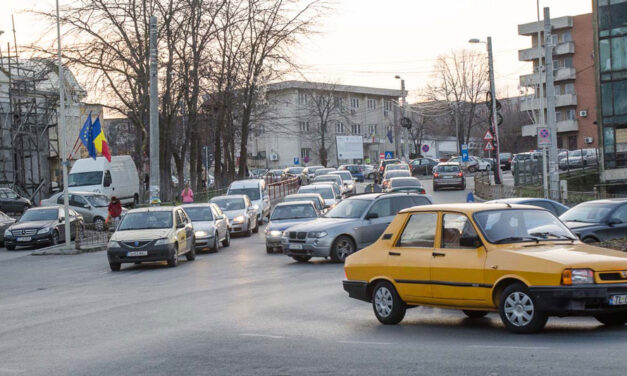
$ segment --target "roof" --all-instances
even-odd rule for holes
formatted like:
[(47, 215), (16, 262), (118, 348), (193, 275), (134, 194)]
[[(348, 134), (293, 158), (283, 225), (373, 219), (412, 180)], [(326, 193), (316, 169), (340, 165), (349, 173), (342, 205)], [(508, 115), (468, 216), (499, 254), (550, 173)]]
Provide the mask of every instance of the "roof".
[(186, 208), (203, 207), (210, 207), (210, 203), (187, 203), (189, 204), (185, 204), (181, 205), (182, 208)]
[[(343, 85), (327, 83), (314, 82), (291, 80), (270, 84), (265, 87), (266, 92), (294, 89), (300, 89), (326, 91), (360, 94), (385, 96), (397, 98), (403, 96), (403, 91), (396, 89), (392, 89), (378, 88), (359, 86)], [(404, 94), (408, 94), (406, 90)]]
[(57, 205), (50, 205), (48, 206), (32, 207), (27, 210), (37, 210), (54, 209), (58, 209), (63, 208), (63, 206)]
[(463, 212), (469, 214), (487, 210), (510, 209), (540, 209), (533, 206), (516, 204), (510, 205), (503, 203), (459, 203), (457, 204), (439, 204), (423, 206), (419, 206), (405, 209), (398, 213), (402, 213), (422, 211), (454, 211)]
[(276, 205), (275, 207), (283, 206), (300, 205), (313, 205), (313, 202), (308, 200), (304, 200), (302, 201), (298, 201), (282, 202)]
[(301, 193), (291, 194), (284, 197), (285, 198), (299, 197), (310, 196), (319, 196), (319, 193), (311, 192), (307, 193)]
[(490, 203), (520, 203), (526, 201), (534, 200), (535, 201), (541, 201), (556, 202), (554, 201), (549, 199), (533, 197), (516, 197), (512, 198), (506, 198), (491, 200), (487, 202)]
[(174, 206), (153, 206), (151, 207), (139, 208), (130, 210), (129, 213), (152, 212), (160, 212), (171, 211), (178, 207)]
[(235, 194), (233, 195), (226, 195), (216, 196), (212, 198), (211, 198), (210, 202), (211, 201), (215, 199), (228, 199), (233, 198), (237, 199), (238, 198), (242, 199), (249, 196), (242, 194)]

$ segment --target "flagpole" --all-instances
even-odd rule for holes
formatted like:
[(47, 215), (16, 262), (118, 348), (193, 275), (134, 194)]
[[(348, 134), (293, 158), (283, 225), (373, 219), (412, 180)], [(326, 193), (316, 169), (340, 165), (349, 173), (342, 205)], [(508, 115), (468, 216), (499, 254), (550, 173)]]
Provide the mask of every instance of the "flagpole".
[(59, 0), (56, 0), (57, 35), (58, 37), (57, 45), (58, 49), (58, 74), (60, 98), (60, 108), (58, 120), (57, 131), (60, 136), (60, 140), (61, 144), (60, 148), (62, 161), (63, 181), (63, 195), (65, 219), (65, 248), (69, 249), (71, 244), (71, 234), (69, 209), (68, 186), (68, 165), (66, 157), (65, 159), (67, 146), (66, 144), (65, 113), (64, 79), (62, 60), (61, 39), (59, 12)]

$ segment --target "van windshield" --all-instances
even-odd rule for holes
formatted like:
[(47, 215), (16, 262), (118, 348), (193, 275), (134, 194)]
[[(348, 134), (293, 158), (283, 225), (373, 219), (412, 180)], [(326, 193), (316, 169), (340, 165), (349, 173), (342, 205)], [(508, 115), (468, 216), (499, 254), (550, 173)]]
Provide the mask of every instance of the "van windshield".
[(228, 193), (228, 195), (246, 195), (248, 196), (250, 200), (255, 201), (260, 199), (260, 192), (259, 188), (236, 188), (234, 189), (230, 189)]
[(100, 185), (102, 182), (103, 171), (90, 171), (92, 172), (73, 173), (69, 175), (68, 180), (68, 186), (71, 187), (85, 186), (94, 185)]

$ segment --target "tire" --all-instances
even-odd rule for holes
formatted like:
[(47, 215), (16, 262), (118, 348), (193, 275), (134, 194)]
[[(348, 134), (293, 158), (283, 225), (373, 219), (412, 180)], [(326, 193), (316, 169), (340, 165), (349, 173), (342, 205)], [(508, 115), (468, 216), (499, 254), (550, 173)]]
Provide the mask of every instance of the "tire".
[(230, 232), (227, 228), (225, 239), (222, 241), (222, 245), (225, 247), (228, 247), (230, 244)]
[(51, 245), (58, 245), (59, 243), (59, 233), (55, 230), (51, 236), (51, 237), (50, 241)]
[(253, 228), (253, 233), (258, 233), (259, 229), (259, 225), (260, 224), (256, 223), (254, 229)]
[(439, 190), (439, 188), (435, 185), (433, 185), (433, 190), (434, 192)]
[(583, 239), (583, 243), (590, 244), (599, 242), (594, 238), (592, 237), (587, 237)]
[(474, 166), (470, 166), (468, 169), (469, 172), (473, 173), (477, 171), (477, 168)]
[(304, 263), (309, 261), (311, 258), (311, 256), (292, 256), (292, 258), (298, 262)]
[(465, 190), (466, 189), (466, 185), (465, 184), (461, 186), (460, 189), (461, 190)]
[(219, 238), (219, 234), (216, 230), (216, 232), (214, 235), (214, 242), (209, 251), (210, 253), (214, 253), (219, 251), (219, 245), (220, 243)]
[(109, 263), (111, 271), (115, 272), (120, 271), (121, 267), (121, 263), (117, 263), (111, 262)]
[(16, 249), (16, 246), (12, 245), (6, 245), (6, 249), (10, 251), (12, 251)]
[(489, 313), (486, 311), (479, 311), (467, 310), (463, 310), (463, 312), (468, 318), (473, 319), (479, 319), (484, 317)]
[(502, 321), (508, 330), (514, 333), (525, 334), (538, 332), (543, 329), (546, 324), (548, 317), (545, 313), (536, 309), (537, 303), (527, 287), (521, 283), (515, 283), (505, 288), (501, 295), (499, 307), (499, 313)]
[(173, 255), (169, 260), (168, 258), (167, 263), (168, 267), (176, 267), (178, 264), (178, 244), (176, 243), (175, 242)]
[[(187, 260), (190, 261), (194, 261), (196, 257), (195, 244), (195, 239), (192, 243), (191, 249), (185, 254)], [(216, 243), (217, 245), (217, 241), (216, 239)]]
[(106, 225), (104, 219), (100, 217), (96, 217), (94, 220), (94, 225), (96, 230), (99, 231), (104, 231)]
[(610, 313), (598, 315), (594, 316), (598, 321), (607, 326), (616, 326), (625, 325), (627, 322), (627, 310), (622, 312)]
[(354, 241), (348, 236), (342, 235), (335, 239), (332, 245), (330, 254), (331, 258), (334, 262), (344, 262), (347, 256), (355, 252), (356, 248)]
[(270, 254), (274, 253), (274, 248), (272, 247), (266, 246), (266, 250), (268, 254)]
[(402, 321), (406, 313), (407, 305), (401, 300), (392, 284), (386, 281), (383, 281), (376, 284), (373, 290), (371, 299), (375, 316), (382, 324), (389, 325), (396, 325)]

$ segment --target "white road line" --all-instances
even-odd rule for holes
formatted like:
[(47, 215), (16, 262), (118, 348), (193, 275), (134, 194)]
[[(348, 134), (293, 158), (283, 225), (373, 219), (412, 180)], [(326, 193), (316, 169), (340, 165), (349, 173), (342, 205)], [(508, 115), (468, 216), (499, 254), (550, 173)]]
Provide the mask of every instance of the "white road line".
[(0, 367), (0, 374), (18, 374), (26, 372), (25, 370), (15, 369), (4, 368)]
[(516, 349), (537, 350), (546, 350), (550, 349), (549, 347), (545, 347), (521, 346), (508, 346), (504, 345), (500, 346), (496, 345), (472, 345), (468, 347), (474, 348), (495, 349)]
[(373, 345), (392, 345), (396, 343), (384, 342), (377, 342), (359, 341), (338, 341), (338, 343), (347, 344), (354, 344)]
[(282, 339), (286, 338), (286, 337), (278, 335), (268, 335), (264, 334), (248, 333), (240, 333), (240, 336), (256, 337), (260, 337), (278, 339)]

